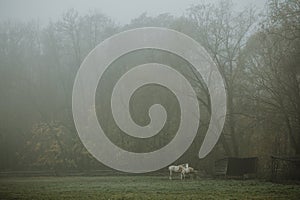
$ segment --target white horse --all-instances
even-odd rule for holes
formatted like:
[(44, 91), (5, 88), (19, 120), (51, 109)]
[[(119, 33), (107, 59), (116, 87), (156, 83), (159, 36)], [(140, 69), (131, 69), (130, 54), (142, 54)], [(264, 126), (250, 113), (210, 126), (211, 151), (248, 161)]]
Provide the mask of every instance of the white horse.
[(191, 174), (195, 176), (196, 176), (197, 170), (193, 169), (195, 168), (189, 167), (184, 168), (181, 172), (181, 180), (182, 178), (185, 179), (185, 177), (187, 174)]
[[(181, 164), (183, 165), (179, 165), (177, 166), (173, 165), (168, 167), (170, 173), (169, 178), (171, 181), (172, 179), (172, 172), (174, 172), (181, 173), (181, 179), (183, 178), (182, 174), (182, 170), (183, 172), (186, 166), (187, 168), (188, 166), (188, 164)], [(185, 167), (183, 166), (185, 165)]]

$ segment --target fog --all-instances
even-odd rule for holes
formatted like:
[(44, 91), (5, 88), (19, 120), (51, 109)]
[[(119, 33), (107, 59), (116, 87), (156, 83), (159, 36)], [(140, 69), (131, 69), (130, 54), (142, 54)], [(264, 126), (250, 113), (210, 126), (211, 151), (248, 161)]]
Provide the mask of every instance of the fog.
[[(105, 14), (115, 20), (117, 23), (124, 24), (130, 23), (130, 21), (146, 11), (148, 15), (153, 16), (163, 13), (169, 13), (178, 16), (185, 14), (186, 9), (193, 5), (200, 3), (215, 3), (219, 0), (208, 0), (204, 1), (196, 0), (127, 0), (75, 0), (66, 0), (62, 1), (58, 0), (29, 0), (25, 1), (21, 0), (0, 0), (0, 20), (11, 19), (16, 19), (25, 21), (38, 19), (41, 23), (46, 23), (50, 20), (55, 21), (60, 17), (63, 12), (71, 8), (76, 9), (81, 14), (86, 14), (90, 11), (96, 10)], [(251, 5), (258, 9), (262, 9), (267, 1), (265, 0), (234, 0), (233, 2), (236, 10), (241, 10), (245, 7)]]
[[(300, 191), (300, 39), (300, 0), (236, 0), (232, 1), (162, 0), (92, 0), (86, 1), (0, 0), (0, 199), (45, 199), (40, 196), (49, 191), (49, 199), (60, 199), (56, 196), (68, 191), (66, 198), (91, 193), (95, 200), (100, 196), (106, 199), (146, 199), (200, 199), (241, 199), (245, 198), (274, 199), (279, 195), (283, 199), (299, 199)], [(85, 176), (78, 179), (55, 179), (39, 182), (44, 179), (1, 179), (6, 176), (63, 176), (68, 175)], [(286, 181), (294, 186), (275, 184)], [(232, 178), (241, 179), (238, 181), (227, 181)], [(181, 182), (185, 177), (194, 179)], [(55, 186), (48, 191), (48, 184)], [(121, 196), (112, 196), (117, 191)]]

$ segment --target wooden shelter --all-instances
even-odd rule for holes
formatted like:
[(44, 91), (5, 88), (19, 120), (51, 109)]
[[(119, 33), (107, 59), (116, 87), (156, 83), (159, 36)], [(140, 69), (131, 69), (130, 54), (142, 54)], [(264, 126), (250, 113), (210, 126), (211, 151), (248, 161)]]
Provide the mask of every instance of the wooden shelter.
[(256, 174), (257, 170), (257, 166), (258, 158), (256, 157), (238, 158), (240, 157), (227, 157), (229, 158), (225, 158), (215, 161), (215, 175), (218, 176), (228, 176), (239, 177), (243, 176), (247, 174)]
[(273, 181), (282, 180), (300, 180), (300, 156), (271, 156), (272, 161), (271, 178)]

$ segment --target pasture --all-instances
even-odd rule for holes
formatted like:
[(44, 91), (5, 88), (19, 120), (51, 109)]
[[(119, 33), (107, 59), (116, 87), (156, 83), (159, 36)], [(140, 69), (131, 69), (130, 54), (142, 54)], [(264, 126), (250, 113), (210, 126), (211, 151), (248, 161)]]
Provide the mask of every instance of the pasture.
[(167, 176), (107, 176), (85, 177), (81, 176), (59, 177), (4, 177), (0, 178), (0, 199), (75, 199), (181, 199), (179, 200), (188, 199), (293, 199), (297, 200), (300, 199), (300, 185), (292, 184), (277, 184), (256, 180), (233, 180), (207, 179), (185, 180), (181, 181), (178, 177), (171, 181)]

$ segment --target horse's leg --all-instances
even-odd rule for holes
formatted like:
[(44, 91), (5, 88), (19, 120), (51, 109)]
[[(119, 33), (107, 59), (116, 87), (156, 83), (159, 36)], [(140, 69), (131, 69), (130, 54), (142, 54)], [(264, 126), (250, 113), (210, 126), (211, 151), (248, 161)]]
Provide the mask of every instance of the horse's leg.
[(172, 180), (172, 170), (168, 170), (170, 171), (169, 179)]
[(183, 172), (181, 172), (181, 180), (184, 179), (185, 179), (185, 173)]

